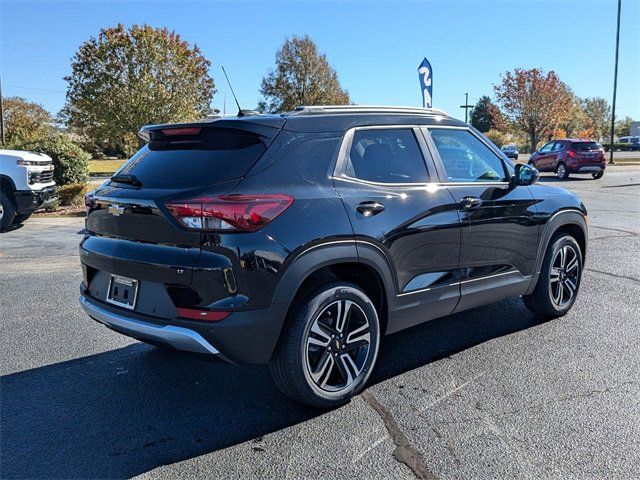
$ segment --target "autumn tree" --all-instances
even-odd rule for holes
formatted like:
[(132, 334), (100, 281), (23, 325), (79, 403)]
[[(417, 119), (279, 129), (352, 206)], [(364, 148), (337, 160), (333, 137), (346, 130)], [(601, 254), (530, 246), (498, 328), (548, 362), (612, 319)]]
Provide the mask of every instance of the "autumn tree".
[[(582, 100), (572, 92), (571, 94), (572, 98), (571, 103), (571, 114), (567, 121), (559, 126), (559, 129), (563, 131), (565, 136), (571, 138), (578, 138), (582, 136), (591, 136), (592, 134), (589, 124), (589, 120), (583, 106)], [(557, 136), (562, 137), (562, 135), (558, 135)]]
[(21, 97), (9, 97), (2, 100), (5, 125), (5, 141), (9, 147), (14, 147), (40, 139), (48, 136), (51, 129), (52, 117), (46, 109), (37, 103), (30, 102)]
[(289, 111), (300, 105), (337, 105), (350, 103), (349, 93), (341, 88), (336, 70), (330, 66), (325, 54), (320, 54), (315, 43), (307, 36), (300, 37), (295, 36), (290, 39), (286, 39), (282, 47), (277, 51), (275, 69), (269, 71), (262, 81), (260, 91), (263, 97), (258, 106), (259, 111), (274, 112), (280, 112)]
[(631, 135), (631, 126), (634, 121), (631, 117), (628, 116), (615, 122), (614, 134), (618, 137), (627, 136)]
[(210, 112), (210, 103), (216, 90), (214, 82), (208, 72), (210, 63), (201, 53), (197, 46), (191, 46), (177, 34), (164, 28), (156, 28), (146, 25), (134, 25), (128, 29), (121, 24), (113, 28), (102, 29), (97, 36), (91, 38), (82, 44), (72, 60), (72, 74), (66, 78), (68, 83), (67, 100), (62, 113), (70, 126), (87, 135), (99, 144), (106, 144), (123, 149), (128, 155), (137, 149), (136, 133), (145, 124), (186, 121), (203, 117)]
[(610, 129), (611, 117), (611, 109), (606, 99), (599, 97), (594, 97), (592, 98), (586, 98), (581, 101), (581, 103), (588, 121), (589, 128), (591, 129), (593, 136), (597, 140), (601, 140), (606, 136), (609, 129)]
[(529, 136), (532, 150), (536, 149), (539, 142), (550, 135), (562, 125), (568, 122), (572, 113), (572, 94), (566, 85), (562, 82), (554, 71), (546, 73), (539, 69), (516, 69), (512, 72), (506, 72), (502, 79), (502, 83), (493, 87), (498, 101), (509, 120), (520, 128)]
[(500, 109), (493, 103), (489, 97), (485, 95), (480, 98), (471, 112), (471, 123), (475, 128), (484, 133), (492, 129), (499, 130), (504, 130), (506, 127), (506, 121)]

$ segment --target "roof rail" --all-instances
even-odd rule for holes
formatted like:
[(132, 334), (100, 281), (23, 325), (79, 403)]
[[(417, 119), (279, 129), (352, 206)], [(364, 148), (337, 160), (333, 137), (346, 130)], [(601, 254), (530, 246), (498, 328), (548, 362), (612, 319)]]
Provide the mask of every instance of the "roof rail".
[(448, 115), (444, 110), (429, 108), (398, 106), (370, 105), (321, 105), (317, 106), (297, 106), (294, 111), (289, 113), (295, 115), (328, 114), (334, 114), (373, 113), (387, 113), (423, 115)]

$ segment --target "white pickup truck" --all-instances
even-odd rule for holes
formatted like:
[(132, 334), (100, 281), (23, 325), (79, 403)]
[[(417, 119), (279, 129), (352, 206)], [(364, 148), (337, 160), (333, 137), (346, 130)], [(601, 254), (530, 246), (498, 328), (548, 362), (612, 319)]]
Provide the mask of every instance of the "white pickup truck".
[(50, 157), (44, 154), (17, 150), (0, 150), (0, 232), (7, 230), (12, 224), (24, 221), (36, 210), (56, 199), (55, 183), (53, 179), (54, 166)]

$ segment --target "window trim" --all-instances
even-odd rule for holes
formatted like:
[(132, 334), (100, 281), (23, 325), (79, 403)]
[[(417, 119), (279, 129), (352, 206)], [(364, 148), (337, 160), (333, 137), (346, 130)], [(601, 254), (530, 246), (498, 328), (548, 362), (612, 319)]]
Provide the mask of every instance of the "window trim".
[[(422, 125), (420, 129), (425, 137), (433, 159), (437, 164), (437, 170), (440, 177), (439, 185), (446, 186), (468, 186), (473, 185), (480, 186), (485, 185), (489, 186), (493, 185), (506, 186), (510, 185), (509, 177), (513, 174), (502, 157), (494, 151), (494, 147), (488, 143), (471, 128), (464, 126)], [(499, 160), (503, 168), (505, 176), (508, 180), (482, 182), (478, 181), (452, 182), (447, 181), (446, 171), (438, 150), (431, 136), (431, 129), (437, 129), (464, 130), (468, 132), (476, 138), (487, 147), (490, 152)]]
[[(342, 139), (332, 176), (333, 179), (342, 180), (366, 185), (390, 187), (411, 187), (428, 185), (433, 183), (433, 178), (436, 174), (437, 170), (435, 167), (433, 157), (427, 146), (421, 133), (420, 125), (409, 124), (405, 125), (399, 125), (377, 125), (353, 127), (346, 131)], [(425, 182), (376, 182), (347, 175), (347, 164), (354, 137), (357, 131), (371, 130), (391, 130), (396, 129), (411, 130), (413, 134), (419, 150), (421, 154), (427, 178)]]

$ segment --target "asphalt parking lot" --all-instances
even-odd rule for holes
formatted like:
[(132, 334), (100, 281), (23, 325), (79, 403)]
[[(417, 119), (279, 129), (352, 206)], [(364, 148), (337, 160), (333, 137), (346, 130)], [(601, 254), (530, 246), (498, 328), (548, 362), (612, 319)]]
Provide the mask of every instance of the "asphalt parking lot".
[[(80, 273), (77, 248), (83, 226), (82, 218), (37, 218), (0, 237), (0, 478), (114, 478), (140, 475), (151, 478), (440, 478), (640, 478), (640, 167), (611, 167), (600, 181), (575, 176), (560, 185), (580, 194), (590, 214), (590, 245), (580, 295), (572, 311), (563, 318), (546, 322), (530, 314), (518, 299), (504, 301), (425, 324), (386, 338), (368, 389), (345, 406), (327, 413), (303, 407), (283, 397), (272, 383), (265, 367), (227, 366), (160, 351), (117, 334), (85, 317), (77, 302)], [(560, 183), (547, 175), (540, 181)]]

